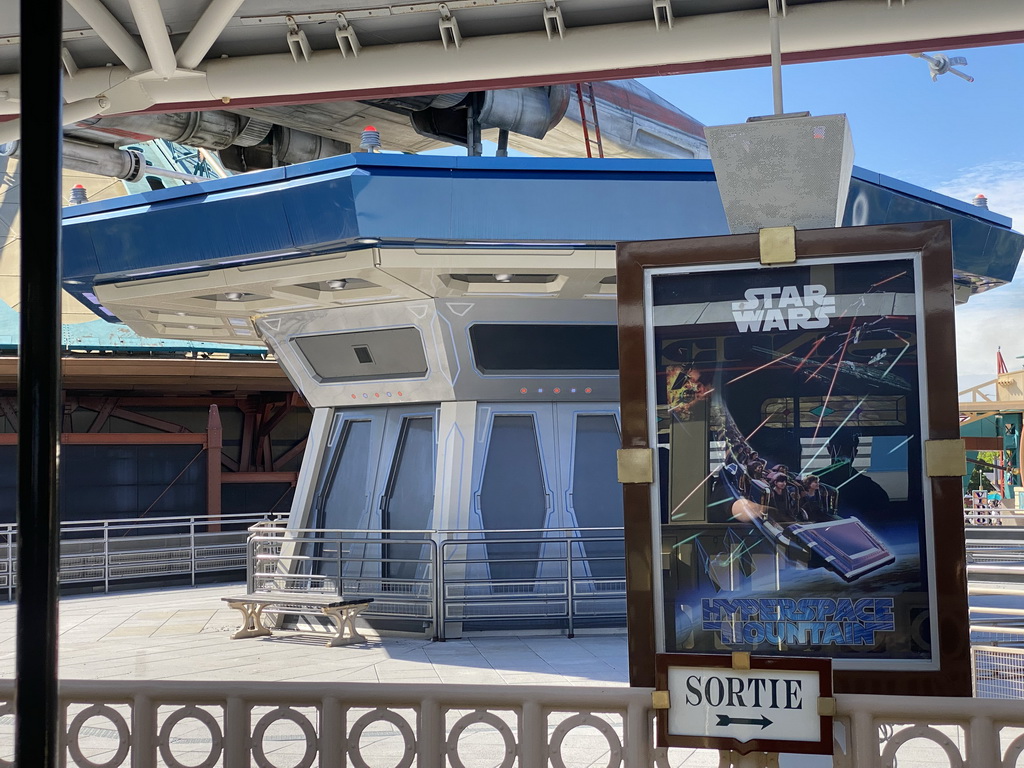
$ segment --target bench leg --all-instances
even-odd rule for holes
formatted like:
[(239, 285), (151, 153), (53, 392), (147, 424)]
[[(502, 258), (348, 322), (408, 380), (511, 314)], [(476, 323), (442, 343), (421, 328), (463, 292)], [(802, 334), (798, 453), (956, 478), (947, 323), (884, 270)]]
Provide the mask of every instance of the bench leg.
[(366, 608), (366, 604), (321, 609), (323, 613), (335, 623), (337, 630), (335, 635), (325, 646), (334, 647), (366, 641), (366, 638), (357, 631), (354, 622), (356, 616)]
[(228, 602), (229, 607), (239, 611), (243, 616), (243, 622), (241, 628), (233, 635), (231, 639), (242, 639), (265, 636), (271, 636), (271, 631), (262, 622), (263, 605), (241, 602)]

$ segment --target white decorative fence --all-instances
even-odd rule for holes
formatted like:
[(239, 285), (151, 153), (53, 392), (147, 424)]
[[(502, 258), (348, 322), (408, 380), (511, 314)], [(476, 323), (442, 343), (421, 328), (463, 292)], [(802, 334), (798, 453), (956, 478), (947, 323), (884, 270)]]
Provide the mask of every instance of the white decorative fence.
[[(653, 749), (649, 689), (630, 688), (388, 684), (192, 682), (164, 681), (61, 681), (65, 731), (64, 765), (86, 768), (149, 767), (184, 768), (391, 768), (475, 768), (480, 765), (503, 768), (564, 768), (583, 765), (635, 768), (689, 766), (768, 765), (771, 758)], [(894, 768), (897, 764), (982, 768), (1010, 768), (1024, 763), (1024, 709), (1018, 701), (855, 696), (838, 696), (835, 767)], [(0, 695), (0, 766), (12, 765), (12, 681), (2, 681)]]

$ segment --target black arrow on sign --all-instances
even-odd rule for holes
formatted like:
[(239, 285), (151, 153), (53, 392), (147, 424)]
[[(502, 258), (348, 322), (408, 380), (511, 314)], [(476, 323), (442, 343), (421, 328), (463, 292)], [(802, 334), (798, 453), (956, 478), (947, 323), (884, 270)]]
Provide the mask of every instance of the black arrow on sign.
[(717, 726), (727, 726), (731, 724), (754, 725), (759, 725), (763, 729), (773, 723), (764, 715), (757, 719), (751, 718), (742, 718), (732, 717), (728, 715), (721, 714), (717, 714), (718, 719)]

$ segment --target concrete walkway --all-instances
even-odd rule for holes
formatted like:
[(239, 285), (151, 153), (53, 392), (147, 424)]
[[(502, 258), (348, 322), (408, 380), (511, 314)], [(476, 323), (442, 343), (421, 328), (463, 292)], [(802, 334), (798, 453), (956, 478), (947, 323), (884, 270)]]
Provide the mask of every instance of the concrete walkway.
[[(240, 624), (240, 615), (220, 599), (245, 590), (238, 584), (62, 598), (60, 606), (60, 677), (73, 679), (256, 680), (371, 682), (576, 685), (627, 685), (627, 655), (625, 634), (578, 636), (574, 639), (545, 636), (481, 637), (437, 643), (425, 638), (381, 637), (366, 629), (367, 643), (332, 649), (324, 647), (326, 634), (282, 631), (271, 637), (232, 641), (231, 636)], [(15, 605), (0, 603), (0, 676), (13, 677), (15, 661)]]

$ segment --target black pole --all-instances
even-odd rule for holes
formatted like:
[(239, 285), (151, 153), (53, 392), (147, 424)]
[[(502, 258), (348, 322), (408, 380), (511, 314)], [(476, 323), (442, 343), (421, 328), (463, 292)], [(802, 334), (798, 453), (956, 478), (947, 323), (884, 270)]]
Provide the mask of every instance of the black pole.
[(496, 157), (508, 157), (508, 153), (509, 131), (506, 129), (499, 129), (497, 146)]
[(57, 768), (59, 707), (57, 679), (57, 578), (59, 537), (57, 466), (60, 416), (61, 240), (62, 65), (61, 60), (62, 0), (21, 0), (21, 150), (20, 154), (21, 274), (17, 517), (18, 533), (17, 568), (17, 644), (15, 702), (15, 763), (22, 768)]

